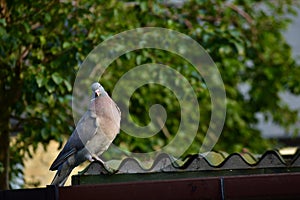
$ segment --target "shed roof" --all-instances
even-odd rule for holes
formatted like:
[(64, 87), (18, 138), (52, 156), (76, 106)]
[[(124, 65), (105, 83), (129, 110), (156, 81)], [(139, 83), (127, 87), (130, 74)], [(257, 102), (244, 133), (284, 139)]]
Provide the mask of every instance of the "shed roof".
[(131, 158), (127, 158), (119, 163), (118, 170), (112, 175), (108, 169), (98, 162), (93, 162), (81, 173), (72, 177), (73, 186), (61, 187), (49, 186), (44, 188), (21, 190), (14, 190), (0, 191), (0, 199), (8, 200), (22, 198), (22, 199), (73, 200), (85, 198), (83, 200), (96, 199), (163, 199), (246, 199), (300, 199), (300, 154), (297, 150), (287, 155), (280, 151), (268, 151), (261, 155), (255, 155), (248, 153), (234, 153), (229, 155), (222, 152), (211, 152), (204, 156), (199, 154), (191, 155), (183, 160), (174, 160), (169, 154), (161, 154), (157, 156), (152, 165), (146, 169), (138, 160)]
[(88, 167), (77, 175), (72, 177), (72, 185), (78, 185), (94, 183), (104, 183), (125, 182), (141, 180), (149, 180), (172, 179), (182, 178), (203, 177), (225, 176), (240, 175), (268, 174), (277, 173), (285, 173), (300, 172), (300, 154), (298, 151), (292, 155), (282, 155), (279, 151), (274, 150), (265, 152), (263, 155), (256, 155), (249, 153), (235, 153), (228, 155), (221, 152), (210, 152), (204, 155), (199, 154), (189, 155), (185, 160), (176, 160), (171, 156), (167, 154), (161, 154), (157, 156), (150, 168), (145, 168), (141, 162), (133, 158), (127, 158), (121, 161), (116, 170), (112, 174), (112, 170), (104, 166), (99, 162), (96, 161), (91, 163)]

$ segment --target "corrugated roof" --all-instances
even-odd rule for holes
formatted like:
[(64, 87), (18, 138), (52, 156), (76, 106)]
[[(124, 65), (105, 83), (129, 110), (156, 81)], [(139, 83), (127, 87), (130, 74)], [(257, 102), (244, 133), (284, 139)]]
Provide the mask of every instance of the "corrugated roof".
[(183, 160), (174, 160), (169, 154), (161, 154), (156, 157), (151, 166), (146, 167), (136, 159), (131, 158), (127, 158), (119, 162), (118, 169), (115, 173), (111, 174), (108, 169), (98, 162), (93, 162), (80, 174), (72, 177), (73, 186), (65, 187), (48, 186), (44, 188), (20, 190), (12, 190), (0, 191), (0, 199), (10, 200), (23, 198), (22, 199), (69, 200), (82, 199), (83, 195), (85, 200), (98, 198), (111, 199), (203, 199), (300, 199), (300, 154), (296, 151), (268, 151), (262, 155), (255, 155), (248, 153), (234, 153), (229, 155), (223, 152), (213, 152), (203, 155), (196, 154), (188, 156)]
[[(72, 177), (72, 185), (90, 183), (88, 182), (96, 183), (117, 182), (134, 181), (142, 179), (151, 180), (183, 178), (202, 177), (237, 175), (264, 174), (271, 173), (279, 173), (300, 172), (300, 154), (298, 151), (291, 155), (282, 155), (276, 150), (266, 151), (263, 155), (256, 155), (249, 153), (235, 153), (228, 155), (222, 152), (210, 152), (204, 155), (202, 154), (196, 154), (187, 156), (184, 160), (176, 160), (171, 156), (167, 154), (161, 154), (156, 157), (151, 167), (147, 168), (137, 160), (133, 158), (127, 158), (121, 161), (120, 162), (116, 170), (112, 174), (112, 170), (105, 167), (99, 162), (93, 162), (83, 171)], [(93, 175), (101, 175), (99, 177)]]
[[(214, 152), (210, 152), (205, 156), (198, 154), (190, 155), (183, 160), (185, 161), (176, 160), (171, 156), (167, 154), (163, 153), (158, 155), (150, 168), (144, 168), (141, 163), (137, 160), (133, 158), (127, 158), (121, 161), (117, 170), (117, 174), (128, 173), (139, 173), (180, 171), (195, 171), (218, 170), (241, 169), (248, 169), (271, 168), (300, 168), (300, 153), (295, 153), (292, 157), (292, 159), (286, 158), (277, 151), (275, 150), (265, 152), (262, 156), (256, 156), (250, 153), (234, 153), (226, 156), (222, 153)], [(108, 170), (102, 166), (99, 162), (92, 162), (83, 172), (83, 174), (107, 174)]]

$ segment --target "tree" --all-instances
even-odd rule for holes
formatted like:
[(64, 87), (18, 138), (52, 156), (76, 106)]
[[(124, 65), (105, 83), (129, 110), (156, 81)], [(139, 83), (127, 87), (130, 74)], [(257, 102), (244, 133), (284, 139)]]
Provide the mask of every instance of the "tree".
[[(255, 114), (261, 112), (267, 117), (272, 116), (277, 123), (287, 128), (297, 120), (297, 113), (281, 103), (278, 92), (287, 90), (295, 94), (300, 94), (299, 69), (291, 56), (291, 49), (282, 36), (282, 32), (290, 22), (287, 13), (295, 13), (295, 2), (290, 0), (259, 1), (255, 0), (243, 1), (237, 0), (228, 2), (219, 0), (209, 1), (187, 1), (181, 4), (138, 1), (131, 2), (105, 1), (76, 1), (68, 2), (52, 1), (48, 2), (40, 1), (7, 1), (1, 0), (0, 39), (0, 61), (1, 65), (0, 74), (0, 110), (1, 114), (0, 125), (0, 188), (8, 188), (8, 181), (16, 172), (11, 170), (16, 163), (21, 163), (25, 154), (31, 155), (39, 143), (46, 145), (52, 139), (62, 142), (62, 134), (69, 134), (73, 128), (73, 124), (70, 105), (72, 87), (79, 65), (94, 47), (108, 37), (123, 31), (139, 27), (153, 26), (169, 28), (187, 34), (200, 43), (209, 53), (216, 63), (224, 81), (227, 95), (227, 116), (222, 134), (215, 149), (229, 152), (238, 151), (245, 147), (255, 152), (262, 152), (271, 144), (261, 138), (260, 133), (254, 126), (257, 122)], [(128, 151), (146, 152), (165, 145), (173, 138), (179, 125), (178, 104), (171, 91), (155, 85), (148, 85), (137, 90), (132, 97), (131, 115), (137, 123), (146, 124), (149, 120), (147, 109), (154, 103), (165, 105), (169, 116), (174, 116), (166, 122), (167, 132), (162, 131), (154, 137), (147, 140), (131, 137), (125, 134), (120, 134), (115, 143)], [(209, 94), (205, 87), (205, 82), (195, 75), (195, 69), (183, 60), (167, 52), (156, 50), (146, 49), (126, 54), (116, 60), (110, 67), (101, 81), (107, 90), (111, 92), (118, 79), (133, 66), (150, 62), (168, 64), (186, 76), (196, 91), (200, 102), (205, 105), (210, 103)], [(202, 116), (197, 136), (194, 142), (186, 153), (196, 153), (203, 140), (203, 135), (207, 129), (211, 111), (209, 106), (202, 109)], [(242, 83), (250, 86), (248, 96), (244, 96), (238, 88)], [(16, 135), (14, 140), (10, 140), (10, 135)]]
[[(1, 39), (0, 54), (1, 52), (0, 87), (1, 92), (0, 101), (1, 106), (0, 135), (1, 139), (0, 154), (0, 161), (2, 165), (1, 177), (0, 182), (1, 188), (8, 188), (9, 169), (13, 169), (13, 166), (17, 163), (22, 163), (25, 154), (31, 155), (39, 143), (46, 145), (52, 138), (61, 142), (61, 133), (69, 133), (72, 129), (73, 124), (71, 118), (70, 104), (73, 78), (76, 71), (78, 62), (82, 60), (81, 55), (86, 55), (91, 47), (85, 39), (84, 29), (80, 25), (79, 18), (84, 12), (79, 9), (71, 11), (75, 7), (68, 3), (60, 3), (56, 1), (47, 2), (41, 1), (23, 2), (25, 1), (1, 1), (1, 22), (0, 31)], [(14, 141), (10, 141), (10, 134), (16, 134), (17, 136)]]

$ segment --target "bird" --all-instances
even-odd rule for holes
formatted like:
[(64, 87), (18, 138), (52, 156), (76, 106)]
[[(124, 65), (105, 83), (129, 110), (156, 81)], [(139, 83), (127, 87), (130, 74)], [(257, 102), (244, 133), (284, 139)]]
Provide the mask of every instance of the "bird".
[(117, 104), (113, 101), (100, 83), (96, 82), (91, 85), (93, 95), (88, 109), (79, 121), (75, 129), (62, 149), (50, 167), (50, 171), (57, 171), (50, 185), (63, 186), (65, 183), (72, 170), (79, 165), (87, 160), (91, 162), (98, 160), (103, 164), (105, 163), (98, 157), (106, 151), (112, 142), (120, 131), (121, 112)]

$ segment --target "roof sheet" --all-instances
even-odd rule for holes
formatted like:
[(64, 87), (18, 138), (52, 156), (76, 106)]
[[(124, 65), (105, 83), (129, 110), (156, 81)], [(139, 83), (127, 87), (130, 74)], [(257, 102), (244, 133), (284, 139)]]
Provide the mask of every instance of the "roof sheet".
[(126, 158), (118, 163), (116, 171), (104, 166), (99, 162), (93, 162), (83, 171), (72, 177), (72, 184), (75, 185), (89, 183), (126, 182), (130, 181), (143, 180), (173, 179), (180, 178), (205, 177), (220, 176), (245, 175), (279, 173), (300, 172), (300, 153), (297, 152), (293, 155), (281, 155), (278, 150), (266, 151), (263, 155), (256, 155), (249, 153), (234, 153), (229, 155), (222, 152), (210, 152), (206, 154), (196, 154), (187, 156), (184, 160), (175, 160), (172, 156), (163, 153), (157, 156), (150, 167), (146, 167), (139, 161), (133, 158)]
[[(163, 153), (158, 155), (150, 168), (145, 168), (142, 163), (137, 160), (133, 158), (127, 158), (121, 161), (116, 172), (117, 174), (130, 173), (168, 172), (189, 171), (197, 171), (220, 170), (245, 169), (280, 168), (300, 168), (300, 153), (296, 153), (290, 158), (286, 157), (275, 150), (271, 150), (264, 153), (263, 155), (259, 156), (248, 153), (234, 153), (226, 156), (222, 153), (214, 152), (209, 152), (204, 156), (200, 154), (196, 154), (187, 156), (184, 160), (176, 160), (171, 156), (167, 154)], [(106, 166), (105, 168), (100, 162), (94, 161), (81, 173), (86, 175), (95, 174), (104, 174), (109, 173), (109, 171)]]

